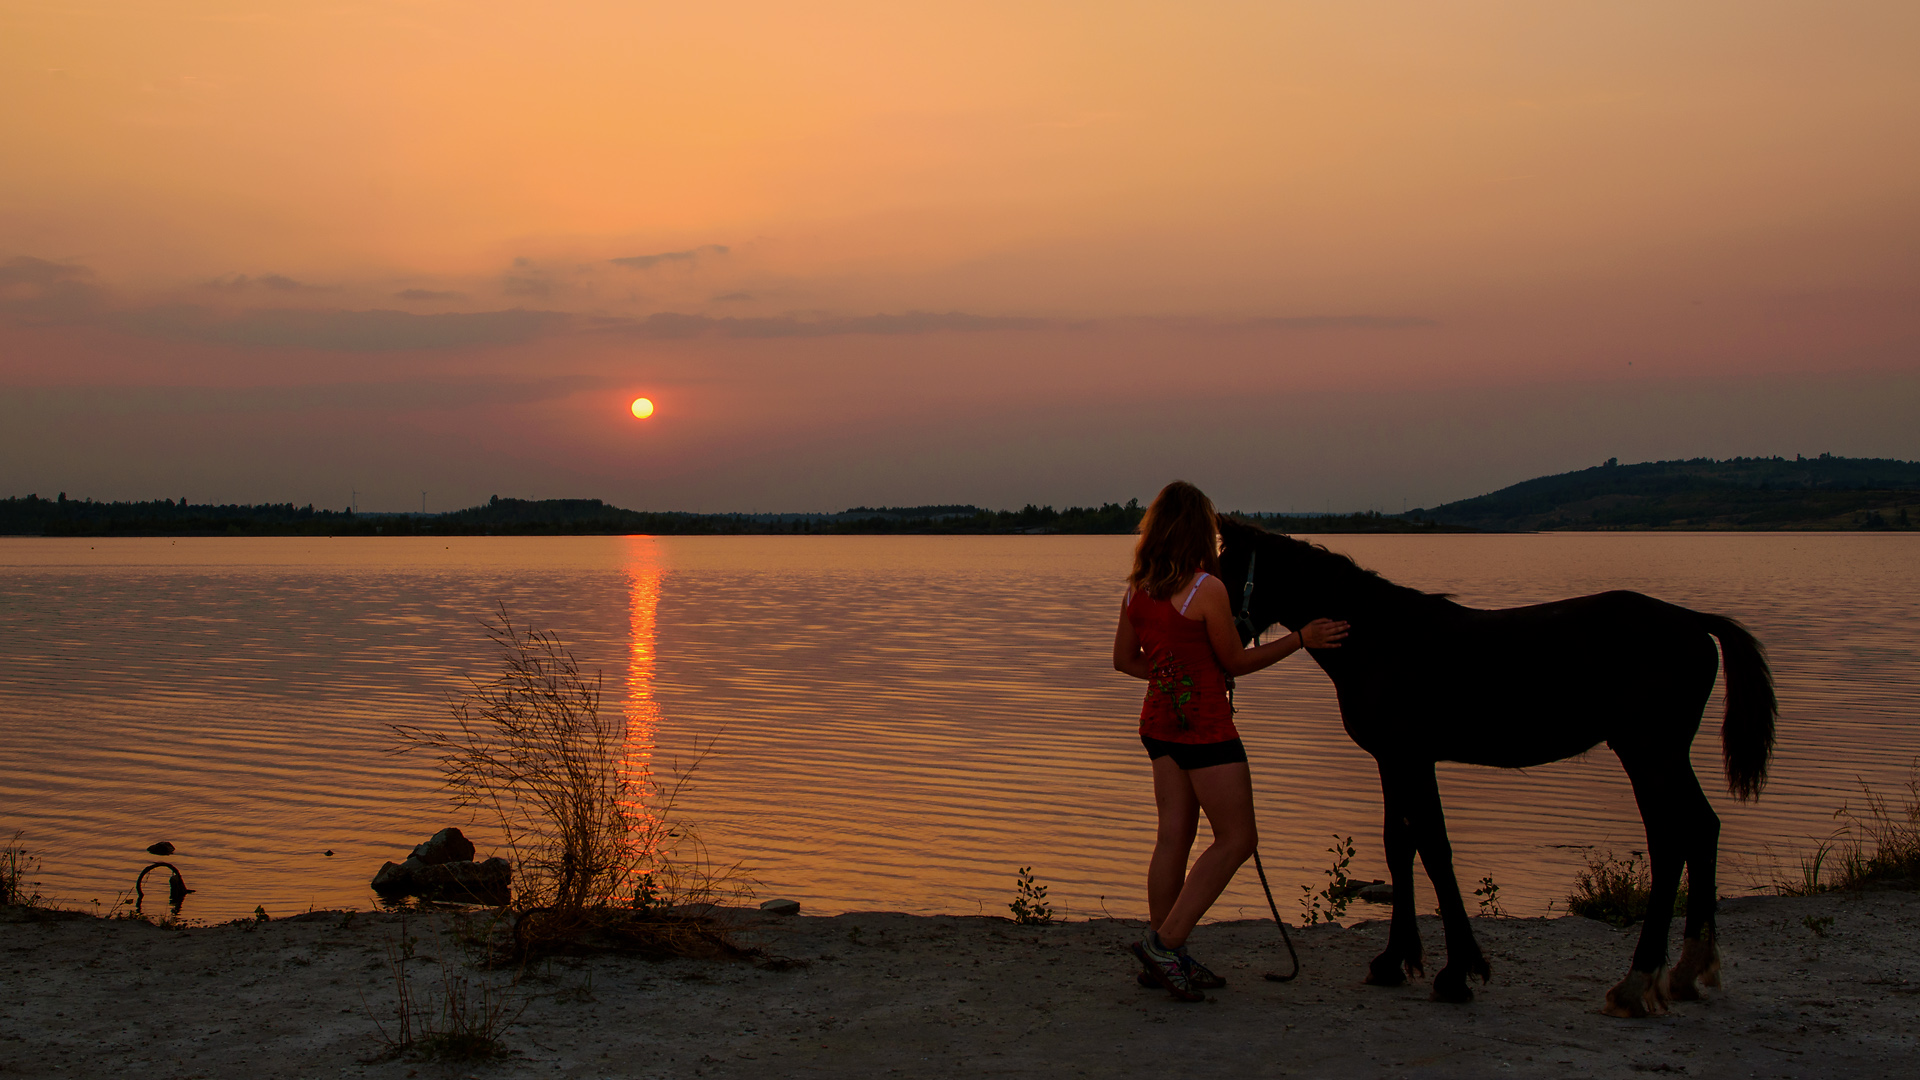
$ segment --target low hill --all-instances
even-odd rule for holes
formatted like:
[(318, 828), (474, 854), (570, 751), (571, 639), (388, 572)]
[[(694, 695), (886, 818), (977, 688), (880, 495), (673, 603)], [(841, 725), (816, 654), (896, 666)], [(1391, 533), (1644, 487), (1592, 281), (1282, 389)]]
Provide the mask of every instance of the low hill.
[(1706, 458), (1621, 465), (1614, 460), (1583, 470), (1532, 479), (1474, 498), (1410, 511), (1405, 517), (1492, 531), (1572, 530), (1863, 529), (1909, 529), (1920, 512), (1920, 462), (1822, 456), (1815, 458)]

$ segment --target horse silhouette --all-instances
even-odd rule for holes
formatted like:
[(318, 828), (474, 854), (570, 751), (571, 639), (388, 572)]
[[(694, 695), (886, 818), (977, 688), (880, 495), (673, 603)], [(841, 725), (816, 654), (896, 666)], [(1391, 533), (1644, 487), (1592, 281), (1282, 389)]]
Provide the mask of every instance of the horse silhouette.
[[(1377, 761), (1384, 799), (1384, 847), (1392, 877), (1393, 907), (1388, 947), (1370, 963), (1367, 983), (1392, 986), (1425, 971), (1414, 900), (1413, 855), (1419, 853), (1439, 899), (1448, 959), (1432, 983), (1437, 1001), (1471, 1001), (1470, 975), (1487, 982), (1491, 970), (1472, 932), (1455, 874), (1435, 772), (1439, 760), (1519, 769), (1579, 755), (1604, 741), (1616, 752), (1631, 782), (1646, 831), (1652, 877), (1648, 913), (1627, 976), (1607, 993), (1604, 1013), (1631, 1018), (1664, 1012), (1668, 999), (1698, 999), (1700, 985), (1719, 986), (1720, 955), (1715, 936), (1718, 818), (1694, 774), (1689, 753), (1724, 657), (1728, 694), (1721, 746), (1728, 789), (1742, 800), (1758, 797), (1771, 756), (1777, 708), (1770, 670), (1760, 643), (1733, 619), (1693, 611), (1636, 592), (1616, 591), (1525, 607), (1487, 611), (1395, 584), (1320, 546), (1223, 518), (1221, 578), (1241, 601), (1242, 639), (1276, 624), (1296, 629), (1319, 617), (1349, 621), (1353, 629), (1343, 648), (1311, 652), (1335, 685), (1345, 729)], [(1666, 967), (1668, 935), (1683, 867), (1689, 882), (1681, 957), (1670, 973)]]

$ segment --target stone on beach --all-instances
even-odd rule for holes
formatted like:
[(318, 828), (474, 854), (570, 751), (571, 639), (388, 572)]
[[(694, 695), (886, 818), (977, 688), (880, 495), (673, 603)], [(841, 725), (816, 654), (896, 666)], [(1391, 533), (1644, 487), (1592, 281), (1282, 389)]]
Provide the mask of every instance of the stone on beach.
[(437, 865), (454, 862), (472, 862), (476, 853), (475, 845), (464, 836), (458, 828), (449, 827), (441, 830), (413, 849), (409, 859), (416, 858), (429, 865)]
[(473, 861), (474, 845), (455, 828), (446, 828), (414, 848), (405, 862), (385, 862), (370, 882), (374, 891), (385, 898), (415, 896), (434, 901), (502, 905), (510, 902), (512, 867), (506, 859), (495, 856), (482, 862)]
[(763, 913), (780, 916), (798, 915), (801, 906), (798, 901), (787, 899), (772, 899), (759, 904), (759, 910)]
[(509, 902), (512, 867), (504, 858), (494, 857), (482, 862), (465, 861), (430, 864), (411, 856), (403, 863), (385, 863), (372, 881), (374, 891), (386, 897), (417, 896), (430, 900), (497, 905)]

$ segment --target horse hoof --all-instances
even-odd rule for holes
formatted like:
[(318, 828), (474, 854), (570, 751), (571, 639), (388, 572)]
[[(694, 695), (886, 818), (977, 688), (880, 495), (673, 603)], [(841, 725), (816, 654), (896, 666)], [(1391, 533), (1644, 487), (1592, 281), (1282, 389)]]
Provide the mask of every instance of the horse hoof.
[(1720, 987), (1721, 956), (1716, 943), (1709, 939), (1684, 939), (1680, 958), (1669, 973), (1666, 990), (1668, 999), (1694, 1001), (1702, 998), (1697, 984), (1712, 988)]
[(1664, 990), (1667, 972), (1664, 966), (1657, 971), (1650, 973), (1633, 970), (1618, 984), (1607, 992), (1606, 999), (1601, 1012), (1605, 1015), (1621, 1018), (1641, 1018), (1666, 1014), (1667, 996)]
[(1399, 960), (1382, 955), (1370, 963), (1368, 973), (1363, 981), (1366, 984), (1387, 987), (1396, 987), (1404, 984), (1407, 979)]
[(1435, 978), (1432, 999), (1441, 1002), (1457, 1004), (1469, 1003), (1473, 1000), (1474, 994), (1464, 975), (1452, 969), (1443, 969)]

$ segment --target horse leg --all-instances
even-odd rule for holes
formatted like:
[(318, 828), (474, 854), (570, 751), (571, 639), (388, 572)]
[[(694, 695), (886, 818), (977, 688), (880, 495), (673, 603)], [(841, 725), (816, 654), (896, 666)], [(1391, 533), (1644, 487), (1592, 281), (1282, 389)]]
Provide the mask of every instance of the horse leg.
[(1446, 936), (1448, 961), (1434, 979), (1433, 998), (1458, 1004), (1471, 1001), (1474, 994), (1466, 981), (1469, 975), (1478, 976), (1483, 984), (1490, 979), (1490, 968), (1473, 934), (1456, 879), (1433, 762), (1424, 762), (1419, 768), (1407, 770), (1404, 780), (1410, 793), (1408, 802), (1414, 842), (1436, 892)]
[(1401, 787), (1395, 783), (1392, 773), (1383, 765), (1381, 769), (1385, 815), (1383, 841), (1393, 888), (1393, 903), (1388, 946), (1384, 951), (1371, 961), (1365, 983), (1390, 987), (1402, 985), (1408, 976), (1424, 974), (1424, 958), (1419, 935), (1414, 897), (1413, 861), (1415, 850), (1412, 827), (1405, 808)]
[(1717, 904), (1717, 845), (1720, 823), (1688, 762), (1685, 778), (1687, 783), (1679, 796), (1687, 819), (1686, 856), (1689, 891), (1680, 960), (1669, 970), (1668, 995), (1673, 1000), (1699, 1000), (1700, 994), (1697, 984), (1715, 988), (1720, 986), (1721, 957), (1716, 938), (1715, 915)]
[(1667, 944), (1681, 872), (1685, 863), (1687, 830), (1679, 793), (1681, 784), (1672, 749), (1616, 748), (1632, 782), (1646, 833), (1652, 880), (1642, 931), (1627, 976), (1607, 993), (1602, 1013), (1626, 1019), (1666, 1013), (1666, 966)]

